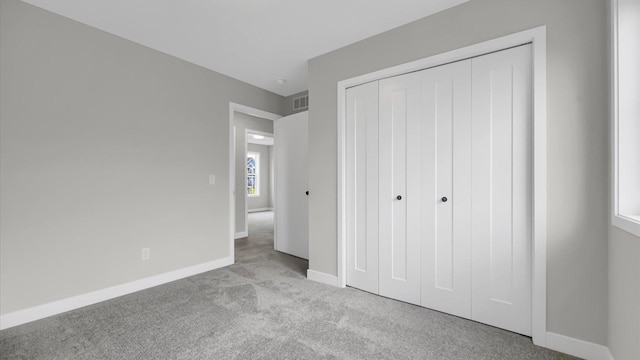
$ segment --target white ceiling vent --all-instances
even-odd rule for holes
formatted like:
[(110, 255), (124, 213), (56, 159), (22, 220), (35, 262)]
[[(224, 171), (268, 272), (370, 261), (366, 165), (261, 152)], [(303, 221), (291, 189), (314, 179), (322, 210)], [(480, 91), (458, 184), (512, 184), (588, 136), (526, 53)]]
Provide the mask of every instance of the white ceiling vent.
[(309, 100), (308, 95), (303, 95), (305, 96), (298, 97), (293, 99), (293, 110), (298, 110), (307, 109), (309, 105)]

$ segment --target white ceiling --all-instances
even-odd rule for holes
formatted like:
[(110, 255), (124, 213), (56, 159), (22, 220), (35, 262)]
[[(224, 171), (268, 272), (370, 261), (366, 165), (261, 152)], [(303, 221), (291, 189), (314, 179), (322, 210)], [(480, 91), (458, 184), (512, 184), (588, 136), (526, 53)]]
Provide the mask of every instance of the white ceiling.
[[(469, 0), (54, 0), (23, 0), (23, 1), (193, 63), (284, 96), (290, 95), (307, 89), (307, 60), (314, 57), (462, 3)], [(276, 85), (277, 78), (287, 79), (283, 85)]]

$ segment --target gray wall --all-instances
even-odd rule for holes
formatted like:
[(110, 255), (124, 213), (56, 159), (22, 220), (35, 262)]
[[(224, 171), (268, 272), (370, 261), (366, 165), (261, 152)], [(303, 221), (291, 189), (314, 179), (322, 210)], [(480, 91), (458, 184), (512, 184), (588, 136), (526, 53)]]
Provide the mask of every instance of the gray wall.
[(271, 171), (270, 167), (271, 162), (270, 155), (272, 147), (270, 146), (255, 144), (248, 144), (248, 151), (259, 153), (260, 155), (258, 174), (259, 190), (259, 196), (252, 197), (248, 197), (247, 202), (248, 210), (272, 208), (271, 181)]
[[(0, 313), (7, 313), (229, 256), (229, 101), (235, 102), (278, 113), (282, 110), (282, 97), (15, 0), (1, 0), (0, 5), (0, 278)], [(142, 247), (151, 247), (151, 260), (141, 262)], [(208, 174), (216, 174), (216, 185), (208, 185)]]
[(265, 132), (269, 133), (273, 133), (273, 121), (249, 115), (243, 113), (235, 112), (235, 153), (236, 165), (235, 170), (236, 194), (235, 213), (236, 233), (244, 232), (246, 227), (245, 220), (245, 215), (246, 211), (245, 206), (246, 184), (245, 175), (246, 158), (245, 145), (245, 130), (247, 129)]
[(611, 227), (609, 242), (609, 347), (616, 360), (633, 359), (640, 359), (640, 238), (632, 235), (615, 227)]
[(284, 100), (283, 115), (286, 116), (300, 112), (307, 111), (308, 109), (309, 108), (305, 108), (298, 110), (293, 111), (293, 99), (298, 97), (303, 96), (308, 94), (308, 91), (305, 91), (285, 97)]
[(600, 344), (607, 344), (607, 179), (608, 175), (607, 50), (607, 4), (605, 0), (550, 0), (528, 1), (496, 0), (474, 0), (456, 7), (315, 58), (309, 61), (309, 91), (312, 102), (309, 127), (309, 174), (311, 195), (309, 201), (310, 269), (336, 275), (336, 141), (337, 85), (338, 81), (542, 25), (547, 25), (548, 97), (548, 242), (547, 315), (549, 331)]

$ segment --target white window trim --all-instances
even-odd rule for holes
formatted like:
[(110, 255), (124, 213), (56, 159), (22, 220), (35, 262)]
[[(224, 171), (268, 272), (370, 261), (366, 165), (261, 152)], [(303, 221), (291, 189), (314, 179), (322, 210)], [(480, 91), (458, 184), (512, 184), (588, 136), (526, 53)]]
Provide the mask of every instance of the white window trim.
[[(256, 191), (254, 194), (247, 194), (248, 197), (259, 197), (260, 195), (260, 160), (260, 153), (256, 152), (247, 152), (246, 160), (251, 157), (255, 158), (256, 169), (255, 178), (256, 176), (256, 181), (255, 185)], [(246, 176), (245, 177), (245, 182), (248, 178), (248, 170), (245, 171)], [(245, 163), (245, 169), (247, 166), (245, 161)], [(247, 189), (244, 190), (247, 191)]]
[[(612, 120), (611, 143), (612, 147), (611, 152), (612, 157), (611, 176), (611, 194), (612, 224), (617, 227), (637, 236), (640, 236), (640, 214), (626, 213), (620, 210), (620, 199), (624, 197), (626, 201), (633, 198), (633, 193), (632, 195), (621, 193), (620, 184), (620, 175), (627, 171), (640, 171), (640, 160), (636, 168), (630, 169), (626, 163), (624, 170), (620, 167), (619, 155), (621, 151), (634, 151), (633, 149), (629, 150), (622, 149), (619, 139), (621, 122), (628, 121), (640, 121), (640, 113), (627, 114), (621, 118), (619, 105), (620, 101), (619, 66), (619, 27), (618, 0), (611, 0), (611, 56), (610, 60), (611, 82), (611, 114)], [(640, 202), (640, 199), (635, 200)]]

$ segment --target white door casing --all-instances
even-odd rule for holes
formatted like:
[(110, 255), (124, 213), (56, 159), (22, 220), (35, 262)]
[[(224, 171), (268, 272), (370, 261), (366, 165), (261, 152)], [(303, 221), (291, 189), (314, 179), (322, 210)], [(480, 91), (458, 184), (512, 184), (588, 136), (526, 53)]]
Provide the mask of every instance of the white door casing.
[(472, 100), (472, 249), (473, 319), (485, 323), (527, 335), (531, 335), (532, 235), (532, 138), (531, 45), (525, 45), (473, 59)]
[[(414, 74), (407, 74), (383, 80), (379, 82), (379, 203), (379, 294), (414, 304), (420, 304), (420, 184), (419, 180), (420, 126), (420, 86), (419, 77)], [(417, 172), (412, 177), (407, 171)]]
[(470, 127), (471, 113), (471, 60), (464, 60), (459, 62), (420, 71), (422, 91), (422, 142), (421, 165), (422, 198), (421, 231), (422, 251), (421, 304), (426, 307), (471, 319), (471, 239), (470, 235), (471, 217), (470, 209), (471, 175)]
[(347, 144), (346, 154), (348, 174), (347, 193), (347, 231), (349, 238), (354, 240), (347, 243), (347, 284), (366, 291), (378, 294), (378, 199), (379, 195), (378, 176), (378, 81), (355, 87), (347, 90), (348, 111), (346, 128)]
[(277, 119), (274, 124), (275, 173), (275, 237), (274, 246), (276, 250), (302, 258), (308, 259), (309, 255), (308, 232), (308, 197), (306, 193), (308, 186), (308, 111), (303, 112)]

